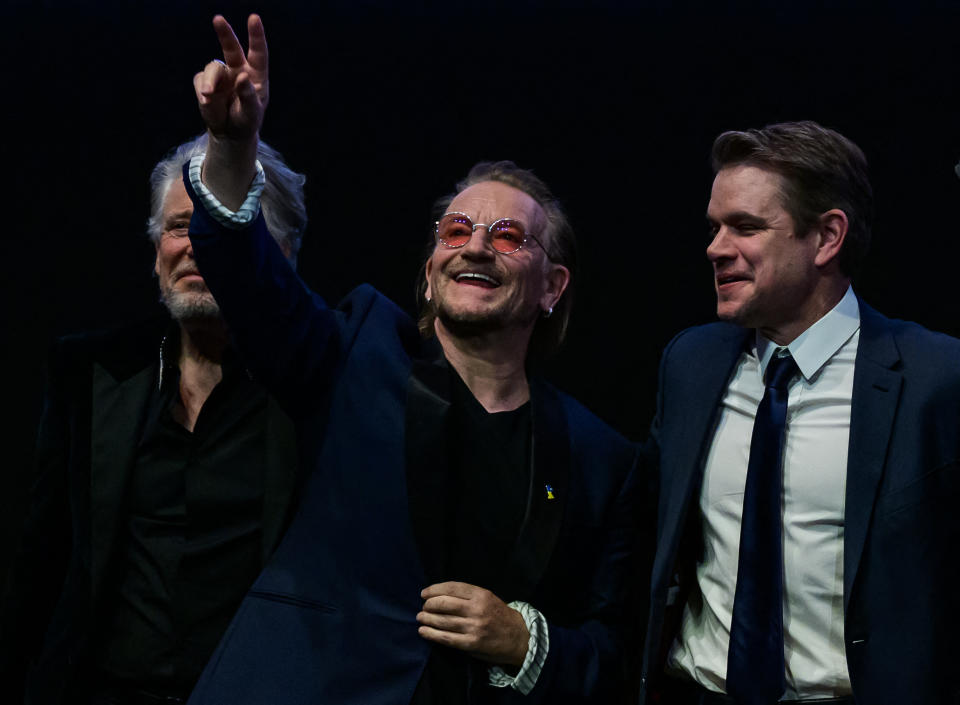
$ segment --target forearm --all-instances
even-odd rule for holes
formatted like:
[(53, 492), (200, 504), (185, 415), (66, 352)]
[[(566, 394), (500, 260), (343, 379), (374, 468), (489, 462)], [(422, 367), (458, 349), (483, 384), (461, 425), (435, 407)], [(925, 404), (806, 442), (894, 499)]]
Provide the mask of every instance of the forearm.
[(218, 304), (240, 353), (251, 372), (294, 413), (299, 400), (316, 396), (335, 366), (338, 350), (337, 313), (328, 309), (322, 300), (304, 286), (267, 230), (262, 214), (246, 225), (228, 227), (214, 217), (194, 190), (189, 174), (189, 169), (185, 169), (185, 183), (188, 194), (194, 202), (194, 211), (190, 226), (190, 236), (197, 265)]
[(208, 146), (201, 177), (204, 184), (225, 207), (232, 211), (238, 210), (245, 200), (251, 184), (257, 172), (255, 164), (259, 139), (256, 133), (249, 138), (232, 139), (215, 135), (208, 130)]

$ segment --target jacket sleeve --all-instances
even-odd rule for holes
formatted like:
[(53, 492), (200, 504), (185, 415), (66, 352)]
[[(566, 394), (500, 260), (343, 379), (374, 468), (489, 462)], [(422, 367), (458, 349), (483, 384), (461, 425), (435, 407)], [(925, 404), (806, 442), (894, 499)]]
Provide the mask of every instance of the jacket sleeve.
[(46, 393), (38, 432), (27, 516), (20, 544), (5, 586), (0, 613), (0, 679), (9, 702), (22, 702), (26, 671), (40, 654), (45, 634), (64, 584), (72, 543), (67, 471), (70, 443), (69, 402), (68, 383), (77, 384), (77, 377), (66, 372), (61, 342), (52, 353), (47, 375)]
[(331, 309), (300, 280), (269, 233), (261, 212), (249, 226), (237, 229), (227, 228), (210, 215), (192, 187), (184, 165), (184, 185), (194, 205), (189, 234), (198, 267), (219, 306), (235, 344), (250, 372), (274, 394), (293, 416), (320, 399), (331, 383), (340, 360), (347, 314)]

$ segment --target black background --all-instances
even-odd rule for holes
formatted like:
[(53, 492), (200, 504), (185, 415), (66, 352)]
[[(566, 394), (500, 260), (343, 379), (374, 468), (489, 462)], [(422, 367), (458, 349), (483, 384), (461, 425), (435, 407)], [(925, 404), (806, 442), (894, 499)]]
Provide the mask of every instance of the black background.
[(124, 323), (150, 313), (156, 301), (152, 248), (144, 235), (150, 168), (169, 148), (201, 132), (190, 79), (219, 49), (209, 19), (220, 11), (239, 29), (249, 11), (261, 12), (270, 44), (272, 99), (262, 135), (306, 175), (310, 222), (299, 265), (305, 280), (333, 302), (364, 280), (412, 310), (415, 274), (429, 232), (429, 206), (478, 160), (508, 158), (535, 169), (563, 199), (580, 237), (583, 270), (569, 343), (550, 367), (551, 378), (632, 439), (643, 439), (653, 411), (657, 360), (662, 347), (680, 328), (714, 318), (704, 212), (710, 188), (709, 147), (717, 133), (784, 120), (813, 119), (839, 130), (861, 145), (871, 162), (878, 211), (872, 254), (856, 291), (884, 313), (959, 336), (956, 264), (960, 184), (952, 168), (960, 154), (960, 3), (954, 2), (543, 2), (297, 2), (27, 3), (5, 3), (1, 106), (7, 125), (4, 143), (5, 460), (3, 464), (0, 575), (22, 518), (47, 347), (57, 334)]

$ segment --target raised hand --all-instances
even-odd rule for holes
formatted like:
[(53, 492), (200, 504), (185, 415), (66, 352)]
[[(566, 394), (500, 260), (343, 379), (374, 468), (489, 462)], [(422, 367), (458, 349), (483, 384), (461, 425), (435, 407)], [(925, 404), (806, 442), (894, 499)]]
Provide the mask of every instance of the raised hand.
[(420, 593), (425, 601), (422, 610), (416, 617), (420, 625), (418, 631), (421, 636), (431, 641), (467, 652), (487, 662), (520, 667), (525, 659), (529, 640), (529, 633), (522, 616), (488, 590), (462, 582), (445, 582), (429, 586)]
[(230, 24), (219, 14), (212, 21), (223, 52), (223, 60), (214, 60), (194, 76), (194, 85), (201, 114), (212, 136), (239, 141), (247, 140), (258, 135), (269, 98), (268, 52), (263, 25), (259, 15), (251, 14), (247, 22), (249, 50), (245, 53)]

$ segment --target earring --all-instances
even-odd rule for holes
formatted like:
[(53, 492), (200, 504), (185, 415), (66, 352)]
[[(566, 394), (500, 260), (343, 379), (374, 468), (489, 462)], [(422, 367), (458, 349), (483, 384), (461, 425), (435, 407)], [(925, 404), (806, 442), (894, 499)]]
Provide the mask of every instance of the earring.
[(548, 318), (552, 315), (553, 311), (553, 307), (549, 307), (548, 309), (543, 312), (543, 318)]
[(425, 301), (428, 305), (429, 304), (432, 302), (432, 298), (428, 296), (425, 297)]

